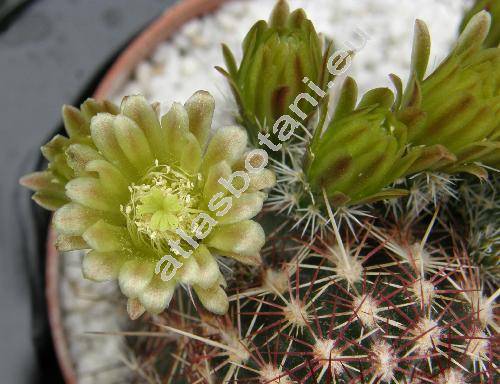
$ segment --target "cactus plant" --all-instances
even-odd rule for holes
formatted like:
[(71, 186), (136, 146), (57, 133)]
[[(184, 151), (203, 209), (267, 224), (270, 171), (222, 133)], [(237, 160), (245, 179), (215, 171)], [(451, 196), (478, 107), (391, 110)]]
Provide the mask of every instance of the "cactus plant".
[[(466, 251), (457, 245), (442, 248), (443, 233), (449, 233), (447, 228), (437, 228), (433, 217), (425, 228), (415, 222), (407, 222), (381, 232), (368, 227), (357, 241), (352, 237), (346, 242), (339, 243), (334, 234), (325, 240), (319, 238), (313, 244), (305, 243), (298, 238), (290, 240), (284, 249), (268, 248), (269, 256), (277, 251), (284, 264), (265, 266), (260, 278), (250, 284), (240, 279), (230, 299), (234, 310), (224, 320), (205, 314), (201, 316), (202, 323), (185, 321), (181, 326), (165, 319), (154, 328), (158, 335), (177, 335), (189, 346), (183, 358), (189, 362), (172, 376), (181, 382), (183, 376), (202, 382), (321, 383), (371, 383), (376, 382), (399, 383), (449, 383), (452, 378), (458, 383), (493, 382), (498, 379), (498, 369), (494, 362), (498, 352), (495, 344), (497, 324), (494, 301), (498, 293), (488, 298), (479, 287), (476, 272)], [(336, 228), (338, 239), (350, 234)]]
[[(325, 209), (321, 195), (324, 188), (332, 204), (347, 217), (359, 216), (357, 205), (411, 194), (414, 183), (405, 181), (408, 176), (426, 174), (422, 180), (435, 185), (423, 185), (430, 191), (428, 195), (417, 199), (419, 205), (423, 200), (436, 202), (439, 195), (447, 197), (456, 195), (450, 183), (456, 173), (467, 172), (483, 179), (487, 178), (487, 169), (497, 167), (499, 149), (498, 134), (499, 130), (498, 85), (500, 50), (496, 48), (482, 49), (482, 43), (488, 34), (490, 19), (488, 13), (482, 12), (473, 17), (448, 57), (431, 75), (425, 77), (430, 48), (430, 38), (425, 23), (417, 21), (415, 25), (415, 36), (410, 80), (404, 92), (401, 80), (395, 75), (390, 75), (396, 87), (396, 97), (387, 87), (368, 91), (358, 103), (356, 82), (349, 78), (345, 81), (331, 121), (326, 120), (327, 109), (323, 108), (311, 139), (293, 150), (286, 148), (285, 161), (278, 162), (274, 167), (280, 181), (285, 184), (272, 193), (269, 202), (277, 212), (294, 212), (295, 221), (311, 227), (311, 234), (327, 222)], [(423, 189), (416, 187), (417, 196)]]
[[(329, 96), (303, 110), (302, 130), (287, 138), (271, 129), (299, 93), (307, 92), (310, 80), (326, 92), (331, 75), (325, 69), (333, 45), (323, 46), (314, 26), (301, 9), (291, 12), (285, 0), (279, 0), (268, 23), (262, 20), (252, 27), (243, 44), (243, 59), (239, 67), (227, 47), (223, 47), (227, 70), (219, 69), (227, 77), (239, 108), (238, 127), (221, 128), (209, 135), (215, 101), (205, 92), (197, 92), (184, 106), (176, 103), (160, 120), (154, 107), (141, 96), (125, 97), (119, 109), (108, 102), (87, 101), (80, 110), (67, 107), (62, 111), (69, 138), (58, 137), (42, 150), (50, 162), (47, 171), (26, 176), (21, 183), (37, 191), (34, 200), (55, 211), (54, 220), (60, 249), (90, 249), (83, 261), (84, 276), (98, 281), (118, 278), (120, 287), (128, 299), (128, 311), (133, 320), (147, 312), (134, 331), (124, 332), (131, 350), (128, 365), (142, 381), (180, 383), (452, 383), (491, 383), (499, 381), (498, 352), (498, 183), (499, 47), (487, 47), (490, 15), (483, 11), (471, 17), (445, 61), (426, 77), (431, 38), (423, 21), (416, 21), (410, 77), (405, 89), (399, 76), (391, 75), (396, 92), (384, 87), (369, 90), (359, 100), (356, 81), (347, 76), (329, 115)], [(202, 305), (187, 299), (177, 285), (193, 289)], [(221, 272), (218, 255), (230, 258)]]
[(476, 183), (472, 180), (465, 180), (459, 187), (462, 198), (463, 206), (457, 207), (457, 211), (462, 213), (463, 220), (467, 225), (467, 238), (466, 242), (469, 253), (474, 261), (474, 265), (478, 266), (481, 276), (480, 281), (493, 292), (499, 285), (500, 271), (500, 230), (498, 225), (500, 210), (500, 204), (498, 191), (500, 181), (498, 177), (495, 177), (490, 184), (486, 183), (480, 184)]

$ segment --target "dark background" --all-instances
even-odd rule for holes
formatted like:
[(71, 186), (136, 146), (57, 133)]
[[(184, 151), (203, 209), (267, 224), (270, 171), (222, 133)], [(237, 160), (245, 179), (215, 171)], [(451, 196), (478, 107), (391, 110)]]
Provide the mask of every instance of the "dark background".
[(44, 298), (44, 244), (48, 215), (32, 204), (28, 193), (19, 187), (17, 181), (20, 176), (42, 166), (38, 149), (60, 126), (60, 108), (65, 103), (77, 105), (91, 93), (100, 76), (123, 46), (148, 23), (176, 0), (42, 0), (36, 1), (0, 0), (0, 202), (1, 206), (0, 233), (0, 384), (47, 383), (60, 383), (60, 377), (54, 357), (47, 325)]

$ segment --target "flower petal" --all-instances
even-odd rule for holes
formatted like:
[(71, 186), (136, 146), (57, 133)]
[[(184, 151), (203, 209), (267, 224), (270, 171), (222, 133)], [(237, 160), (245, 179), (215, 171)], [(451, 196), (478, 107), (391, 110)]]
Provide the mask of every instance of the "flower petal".
[(127, 313), (128, 313), (131, 320), (135, 320), (137, 319), (144, 314), (145, 310), (146, 310), (139, 300), (136, 298), (129, 298), (127, 302)]
[(141, 174), (143, 172), (152, 166), (154, 159), (146, 136), (139, 126), (131, 119), (122, 115), (118, 115), (114, 122), (114, 130), (117, 141), (123, 152), (130, 162)]
[(188, 134), (185, 139), (183, 151), (181, 157), (181, 168), (189, 174), (196, 174), (199, 170), (202, 163), (202, 150), (197, 140), (193, 134)]
[(57, 195), (53, 193), (48, 193), (41, 191), (36, 193), (31, 197), (37, 204), (46, 209), (52, 211), (56, 210), (68, 202), (66, 198)]
[(82, 236), (91, 248), (100, 252), (109, 252), (122, 250), (128, 246), (128, 232), (124, 228), (108, 224), (102, 220), (100, 220), (85, 231)]
[(181, 268), (178, 271), (176, 277), (177, 280), (185, 284), (192, 285), (200, 280), (201, 270), (195, 258), (192, 256), (187, 259), (179, 259), (183, 264)]
[(66, 150), (66, 156), (68, 164), (71, 168), (75, 171), (76, 175), (83, 175), (85, 172), (85, 167), (89, 161), (103, 158), (95, 149), (87, 145), (79, 144), (71, 144)]
[(105, 113), (101, 113), (92, 118), (90, 127), (92, 139), (94, 143), (104, 157), (120, 169), (124, 170), (131, 175), (135, 175), (135, 168), (132, 166), (123, 152), (116, 138), (113, 126), (114, 124), (115, 116)]
[(226, 127), (217, 130), (213, 137), (209, 142), (205, 156), (203, 166), (204, 173), (206, 174), (211, 166), (219, 162), (224, 160), (231, 166), (239, 159), (246, 149), (248, 138), (246, 131), (236, 126)]
[(113, 115), (117, 115), (120, 111), (117, 105), (112, 102), (108, 100), (104, 100), (100, 101), (90, 98), (88, 98), (80, 105), (80, 109), (83, 116), (88, 122), (93, 117), (99, 113), (108, 113)]
[(58, 194), (62, 197), (64, 197), (64, 185), (55, 178), (53, 174), (49, 171), (42, 171), (40, 172), (36, 172), (23, 176), (20, 180), (21, 185), (34, 191), (38, 191), (51, 192)]
[(193, 286), (194, 289), (199, 299), (205, 308), (211, 312), (220, 315), (226, 314), (229, 306), (228, 298), (224, 290), (218, 284), (213, 287), (209, 289), (204, 289), (196, 285)]
[(83, 137), (89, 134), (86, 130), (88, 121), (87, 120), (80, 111), (79, 109), (68, 105), (64, 105), (62, 109), (62, 116), (66, 132), (68, 133), (69, 137)]
[(254, 192), (274, 187), (276, 184), (276, 176), (274, 172), (268, 169), (263, 169), (262, 171), (255, 173), (249, 173), (250, 179), (250, 185), (246, 192)]
[(229, 179), (232, 172), (230, 165), (226, 161), (222, 161), (209, 168), (204, 187), (203, 196), (206, 203), (208, 203), (216, 194), (223, 191), (225, 196), (228, 193), (224, 187), (219, 183), (219, 178)]
[(221, 224), (232, 224), (253, 218), (262, 210), (263, 204), (267, 196), (265, 193), (259, 192), (253, 193), (245, 193), (239, 199), (234, 198), (232, 201), (232, 206), (230, 210), (224, 215), (217, 220)]
[(205, 91), (198, 91), (184, 104), (185, 108), (189, 116), (189, 129), (197, 139), (202, 149), (205, 148), (210, 131), (215, 107), (215, 101), (212, 95)]
[(128, 199), (129, 195), (128, 186), (128, 182), (124, 175), (120, 171), (119, 169), (109, 162), (105, 160), (92, 160), (85, 167), (86, 172), (96, 172), (98, 175), (102, 186), (122, 202)]
[(121, 268), (119, 272), (119, 285), (122, 292), (126, 297), (133, 298), (138, 297), (141, 293), (148, 285), (153, 278), (154, 270), (154, 266), (148, 261), (136, 259), (126, 262)]
[(116, 212), (118, 208), (118, 204), (112, 201), (107, 191), (103, 187), (101, 183), (98, 179), (89, 177), (81, 177), (69, 181), (66, 185), (66, 194), (71, 200), (89, 208), (103, 211)]
[(177, 160), (181, 159), (183, 152), (183, 144), (187, 135), (189, 134), (189, 120), (187, 112), (181, 104), (174, 102), (169, 111), (161, 118), (161, 125), (165, 135), (165, 142), (170, 156)]
[(56, 229), (59, 233), (72, 236), (80, 236), (92, 225), (97, 222), (100, 218), (96, 211), (86, 208), (79, 204), (71, 202), (65, 205), (57, 210), (54, 215), (53, 222)]
[(41, 147), (41, 151), (43, 155), (47, 160), (52, 161), (54, 160), (56, 156), (60, 155), (68, 145), (70, 141), (70, 139), (64, 136), (57, 134), (47, 143)]
[(124, 98), (121, 105), (121, 109), (123, 114), (133, 120), (140, 128), (144, 133), (147, 140), (152, 151), (153, 156), (162, 162), (166, 160), (167, 156), (165, 145), (164, 146), (165, 140), (164, 133), (161, 128), (159, 120), (157, 115), (153, 108), (142, 95), (132, 95)]
[(220, 272), (218, 264), (215, 258), (211, 253), (204, 245), (200, 245), (193, 253), (193, 257), (194, 257), (198, 265), (200, 270), (197, 285), (203, 289), (207, 289), (213, 286), (218, 280), (220, 276)]
[(86, 279), (93, 280), (98, 282), (115, 280), (118, 277), (120, 269), (124, 261), (122, 255), (115, 252), (103, 253), (95, 251), (90, 251), (83, 257), (82, 266), (83, 275)]
[(60, 234), (62, 235), (58, 235), (56, 240), (55, 245), (58, 251), (62, 252), (66, 252), (76, 250), (83, 250), (91, 248), (86, 243), (81, 236), (69, 236)]
[(161, 280), (158, 276), (155, 276), (146, 288), (139, 294), (138, 298), (141, 303), (149, 313), (154, 314), (158, 314), (164, 311), (169, 304), (173, 296), (175, 289), (176, 285), (174, 281), (165, 282)]
[(243, 263), (254, 265), (258, 265), (262, 262), (259, 253), (265, 242), (265, 235), (261, 226), (254, 221), (248, 220), (239, 223), (221, 226), (216, 227), (212, 233), (207, 244), (210, 247), (212, 247), (220, 253), (225, 256), (231, 257)]

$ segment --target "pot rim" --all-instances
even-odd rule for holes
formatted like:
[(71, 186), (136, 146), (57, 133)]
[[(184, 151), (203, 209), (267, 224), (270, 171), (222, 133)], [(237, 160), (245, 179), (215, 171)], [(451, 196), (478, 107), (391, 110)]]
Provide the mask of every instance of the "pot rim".
[[(119, 89), (129, 78), (132, 72), (140, 62), (149, 57), (159, 44), (172, 36), (184, 24), (194, 18), (213, 12), (228, 0), (183, 0), (168, 8), (133, 40), (118, 57), (103, 77), (93, 95), (97, 99), (106, 99)], [(46, 287), (45, 292), (47, 303), (49, 323), (57, 359), (65, 382), (69, 384), (77, 384), (77, 375), (69, 352), (69, 348), (63, 325), (59, 291), (60, 263), (59, 253), (55, 247), (56, 235), (54, 229), (50, 224), (48, 231), (46, 253), (47, 251), (46, 268)]]

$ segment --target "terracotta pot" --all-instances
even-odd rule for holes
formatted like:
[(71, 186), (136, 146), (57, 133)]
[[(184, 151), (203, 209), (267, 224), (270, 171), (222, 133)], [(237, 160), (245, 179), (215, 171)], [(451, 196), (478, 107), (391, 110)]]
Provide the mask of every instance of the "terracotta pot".
[[(177, 4), (169, 8), (156, 20), (145, 29), (120, 55), (99, 84), (93, 96), (97, 99), (103, 99), (107, 98), (120, 88), (129, 78), (133, 71), (140, 62), (149, 57), (159, 44), (170, 37), (184, 24), (192, 19), (214, 11), (227, 0), (182, 0)], [(57, 357), (65, 382), (69, 384), (77, 384), (77, 379), (73, 363), (71, 359), (62, 321), (59, 292), (59, 281), (60, 261), (59, 254), (55, 247), (55, 234), (52, 227), (50, 227), (47, 240), (46, 283), (46, 294), (50, 327)]]

